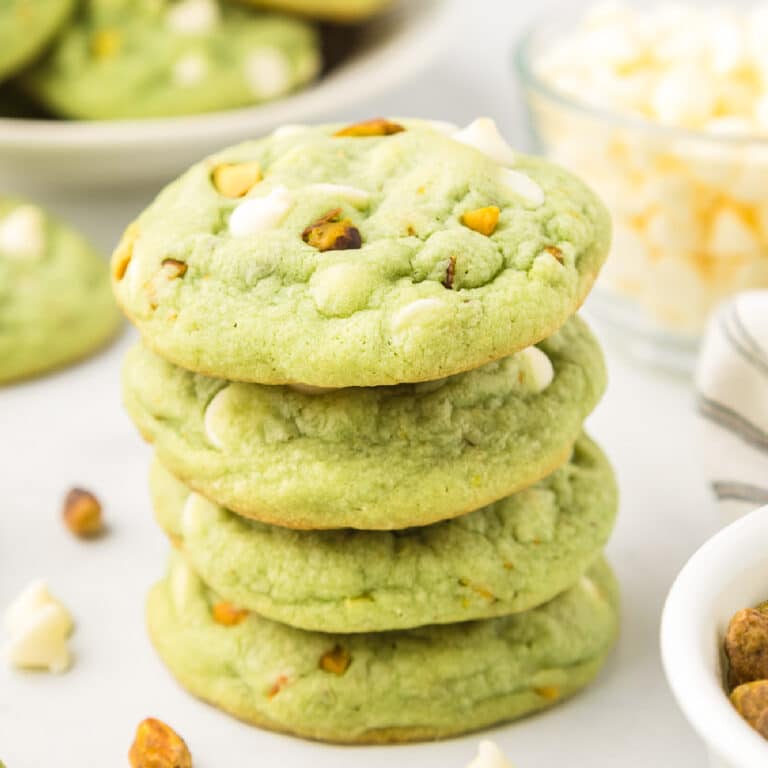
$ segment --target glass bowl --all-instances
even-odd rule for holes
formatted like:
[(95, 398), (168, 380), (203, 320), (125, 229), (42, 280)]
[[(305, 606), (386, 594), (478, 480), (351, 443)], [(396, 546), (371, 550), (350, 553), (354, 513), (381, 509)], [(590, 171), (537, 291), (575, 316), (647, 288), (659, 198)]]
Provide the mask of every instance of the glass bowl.
[(555, 89), (536, 68), (543, 54), (573, 29), (582, 13), (565, 10), (534, 24), (520, 40), (515, 51), (515, 64), (526, 102), (533, 140), (540, 152), (579, 175), (596, 190), (611, 211), (614, 226), (613, 247), (590, 303), (591, 313), (635, 355), (673, 369), (691, 370), (707, 316), (721, 300), (741, 290), (768, 287), (768, 134), (716, 133), (675, 128), (638, 116), (592, 105), (586, 100)]

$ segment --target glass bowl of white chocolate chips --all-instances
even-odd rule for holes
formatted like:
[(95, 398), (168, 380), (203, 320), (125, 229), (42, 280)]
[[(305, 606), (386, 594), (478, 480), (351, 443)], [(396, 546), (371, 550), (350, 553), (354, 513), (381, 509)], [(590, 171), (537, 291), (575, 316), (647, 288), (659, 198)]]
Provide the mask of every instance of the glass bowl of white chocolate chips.
[(639, 1), (596, 5), (578, 15), (551, 12), (522, 38), (516, 52), (516, 63), (529, 109), (532, 131), (541, 150), (585, 179), (602, 197), (613, 214), (614, 243), (591, 308), (636, 354), (666, 366), (684, 370), (691, 366), (700, 334), (714, 305), (739, 290), (768, 286), (768, 3), (728, 0), (687, 5)]

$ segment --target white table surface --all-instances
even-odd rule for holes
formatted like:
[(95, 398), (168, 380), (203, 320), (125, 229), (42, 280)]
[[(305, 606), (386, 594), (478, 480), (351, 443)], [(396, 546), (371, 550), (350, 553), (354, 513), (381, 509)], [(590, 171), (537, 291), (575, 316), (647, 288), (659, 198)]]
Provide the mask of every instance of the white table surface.
[[(396, 763), (423, 768), (462, 768), (474, 753), (479, 735), (436, 744), (379, 748), (338, 748), (265, 733), (241, 724), (194, 700), (174, 684), (152, 652), (143, 627), (143, 599), (148, 586), (163, 572), (167, 543), (152, 521), (146, 481), (149, 454), (119, 406), (119, 360), (135, 336), (128, 330), (118, 343), (97, 358), (57, 374), (0, 391), (0, 607), (5, 606), (30, 579), (44, 577), (78, 620), (72, 645), (78, 657), (73, 670), (62, 676), (20, 673), (0, 666), (0, 758), (11, 768), (101, 768), (124, 765), (136, 723), (150, 714), (166, 720), (188, 739), (197, 768), (384, 767)], [(657, 639), (660, 610), (669, 585), (688, 555), (711, 534), (718, 522), (697, 461), (697, 442), (691, 389), (685, 381), (640, 368), (609, 347), (610, 390), (588, 425), (615, 463), (622, 491), (621, 515), (608, 551), (623, 588), (624, 613), (620, 643), (601, 677), (588, 691), (551, 712), (490, 732), (519, 768), (648, 768), (654, 766), (697, 768), (705, 764), (704, 750), (679, 714), (663, 680)], [(513, 0), (475, 0), (446, 43), (447, 52), (431, 69), (377, 102), (337, 117), (377, 114), (413, 114), (466, 122), (477, 114), (492, 114), (509, 136), (525, 142), (509, 66), (509, 47), (525, 15)], [(47, 200), (106, 248), (152, 192), (138, 190), (97, 201)], [(110, 528), (108, 537), (88, 544), (74, 540), (58, 521), (61, 498), (73, 484), (90, 488), (103, 500)]]

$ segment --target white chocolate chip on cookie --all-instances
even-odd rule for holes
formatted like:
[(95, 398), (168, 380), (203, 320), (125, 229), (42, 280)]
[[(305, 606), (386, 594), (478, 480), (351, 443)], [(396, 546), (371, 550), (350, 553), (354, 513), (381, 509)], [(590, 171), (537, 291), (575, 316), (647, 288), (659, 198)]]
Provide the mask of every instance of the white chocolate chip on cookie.
[(454, 140), (475, 148), (502, 165), (513, 165), (516, 160), (516, 154), (499, 132), (495, 123), (492, 119), (485, 117), (477, 119), (461, 130), (451, 135)]
[(229, 232), (236, 237), (243, 237), (274, 228), (278, 225), (293, 205), (293, 196), (284, 186), (278, 186), (265, 196), (256, 198), (248, 198), (238, 205), (231, 214), (229, 222)]
[(168, 11), (166, 17), (166, 24), (169, 30), (179, 35), (198, 35), (207, 33), (218, 24), (220, 17), (220, 8), (214, 0), (178, 0)]
[(0, 254), (22, 258), (26, 257), (39, 258), (43, 254), (45, 247), (45, 225), (42, 211), (34, 205), (20, 205), (0, 221)]
[(260, 98), (271, 98), (282, 94), (290, 87), (291, 77), (290, 65), (286, 57), (280, 50), (270, 47), (264, 47), (255, 51), (248, 56), (245, 63), (245, 77), (254, 95)]

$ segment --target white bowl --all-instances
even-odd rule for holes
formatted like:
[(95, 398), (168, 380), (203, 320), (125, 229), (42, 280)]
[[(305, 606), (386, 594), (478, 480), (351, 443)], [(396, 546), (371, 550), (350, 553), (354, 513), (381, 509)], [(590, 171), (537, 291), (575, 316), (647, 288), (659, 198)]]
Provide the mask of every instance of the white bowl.
[(209, 153), (240, 140), (264, 134), (281, 124), (302, 122), (343, 110), (397, 83), (428, 62), (438, 46), (451, 3), (447, 0), (406, 0), (391, 11), (367, 24), (359, 49), (311, 87), (286, 98), (255, 107), (179, 118), (114, 121), (61, 121), (0, 118), (0, 188), (27, 195), (50, 197), (52, 190), (102, 190), (160, 184)]
[(668, 682), (681, 709), (691, 725), (708, 747), (713, 768), (765, 768), (768, 764), (768, 743), (744, 721), (730, 704), (723, 681), (722, 643), (729, 620), (737, 610), (755, 605), (768, 598), (768, 507), (763, 507), (734, 522), (714, 536), (693, 555), (681, 571), (670, 590), (663, 612), (661, 627), (661, 646), (663, 663)]

